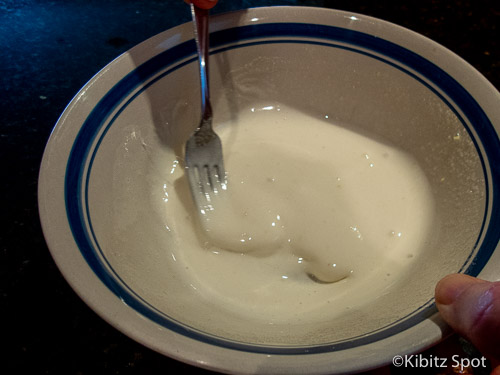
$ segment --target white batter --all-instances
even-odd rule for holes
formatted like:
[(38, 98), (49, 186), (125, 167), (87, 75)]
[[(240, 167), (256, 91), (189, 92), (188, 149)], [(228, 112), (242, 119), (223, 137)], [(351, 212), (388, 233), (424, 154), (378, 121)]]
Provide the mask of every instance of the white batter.
[(393, 147), (329, 122), (327, 115), (319, 119), (279, 105), (268, 105), (241, 112), (236, 123), (224, 124), (215, 128), (222, 138), (226, 169), (228, 173), (228, 191), (213, 203), (213, 210), (199, 217), (187, 193), (184, 173), (178, 161), (172, 161), (172, 171), (165, 182), (167, 230), (175, 239), (174, 258), (185, 267), (193, 286), (210, 299), (219, 299), (230, 308), (262, 318), (269, 322), (287, 320), (304, 313), (322, 314), (326, 305), (330, 314), (340, 313), (385, 293), (390, 285), (406, 272), (418, 256), (432, 220), (433, 202), (425, 176), (412, 158)]

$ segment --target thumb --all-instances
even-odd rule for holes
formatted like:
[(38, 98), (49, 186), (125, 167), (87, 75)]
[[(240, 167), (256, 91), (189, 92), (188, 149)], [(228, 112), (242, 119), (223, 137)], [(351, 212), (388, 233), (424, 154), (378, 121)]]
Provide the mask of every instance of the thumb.
[(436, 305), (444, 320), (457, 332), (471, 341), (484, 355), (494, 359), (500, 359), (500, 282), (491, 282), (482, 280), (462, 274), (453, 274), (445, 277), (436, 286), (435, 293)]
[(183, 0), (188, 3), (192, 3), (196, 6), (203, 9), (210, 9), (214, 7), (217, 3), (218, 0)]

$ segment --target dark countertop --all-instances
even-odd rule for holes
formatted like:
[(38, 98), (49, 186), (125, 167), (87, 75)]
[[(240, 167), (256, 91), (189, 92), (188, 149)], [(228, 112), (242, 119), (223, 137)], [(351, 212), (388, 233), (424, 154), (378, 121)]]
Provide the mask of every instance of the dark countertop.
[[(109, 61), (136, 44), (164, 30), (190, 20), (189, 7), (179, 0), (0, 0), (0, 55), (2, 63), (0, 69), (1, 114), (0, 135), (2, 213), (1, 217), (0, 302), (3, 341), (10, 349), (1, 353), (0, 372), (7, 374), (141, 374), (176, 373), (193, 368), (160, 355), (133, 341), (107, 324), (85, 305), (67, 284), (54, 264), (46, 246), (39, 223), (37, 204), (37, 182), (39, 166), (45, 144), (54, 125), (67, 104), (83, 85)], [(447, 47), (469, 62), (499, 89), (500, 85), (500, 62), (499, 47), (500, 3), (496, 0), (452, 1), (422, 0), (380, 1), (342, 0), (286, 0), (266, 1), (221, 0), (214, 13), (254, 6), (273, 5), (304, 5), (330, 7), (366, 14), (393, 22), (425, 35)], [(382, 373), (402, 373), (394, 368), (385, 368)], [(211, 373), (195, 368), (194, 373)]]

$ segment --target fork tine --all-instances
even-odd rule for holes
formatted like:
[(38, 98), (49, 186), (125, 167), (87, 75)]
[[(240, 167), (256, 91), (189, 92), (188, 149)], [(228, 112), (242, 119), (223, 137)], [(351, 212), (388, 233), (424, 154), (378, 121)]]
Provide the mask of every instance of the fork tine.
[(203, 170), (197, 165), (193, 165), (187, 168), (188, 179), (191, 186), (191, 191), (195, 204), (202, 214), (205, 214), (207, 210), (210, 206), (210, 191), (211, 190), (207, 189), (206, 178), (204, 183), (202, 179), (203, 174)]
[(199, 177), (200, 185), (202, 186), (202, 190), (206, 197), (207, 201), (211, 201), (212, 185), (211, 177), (209, 167), (208, 165), (202, 165), (204, 166), (199, 169)]
[(223, 192), (227, 190), (227, 182), (225, 173), (223, 163), (217, 164), (210, 164), (196, 162), (191, 159), (190, 165), (187, 168), (187, 176), (191, 186), (192, 195), (195, 202), (202, 214), (205, 214), (214, 209), (213, 205), (216, 201), (218, 196)]
[(223, 190), (227, 190), (226, 177), (226, 176), (223, 165), (217, 164), (213, 166), (213, 171), (212, 175), (214, 176), (213, 187), (213, 189), (216, 194), (223, 191)]

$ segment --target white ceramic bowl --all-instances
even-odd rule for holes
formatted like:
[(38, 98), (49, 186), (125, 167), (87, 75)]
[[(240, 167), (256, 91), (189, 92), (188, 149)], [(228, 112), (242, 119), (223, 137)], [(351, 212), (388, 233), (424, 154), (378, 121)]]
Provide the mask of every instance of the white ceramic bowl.
[(417, 352), (438, 342), (446, 330), (433, 305), (434, 284), (447, 273), (460, 272), (493, 280), (499, 278), (500, 167), (500, 96), (493, 86), (467, 63), (443, 47), (418, 34), (386, 22), (357, 14), (314, 8), (280, 7), (251, 9), (214, 17), (211, 24), (212, 39), (211, 84), (217, 123), (237, 119), (238, 109), (267, 103), (282, 104), (313, 116), (329, 115), (331, 121), (388, 142), (416, 159), (428, 179), (434, 201), (434, 218), (426, 247), (408, 275), (375, 301), (340, 318), (307, 321), (269, 325), (231, 312), (230, 306), (214, 302), (195, 287), (203, 288), (203, 281), (190, 279), (190, 273), (172, 263), (173, 245), (162, 242), (167, 224), (155, 197), (162, 195), (154, 176), (165, 173), (164, 157), (168, 152), (182, 154), (182, 142), (197, 125), (199, 118), (197, 66), (191, 24), (182, 25), (153, 37), (125, 53), (99, 72), (74, 98), (57, 123), (44, 154), (39, 183), (39, 206), (44, 233), (55, 261), (75, 291), (108, 322), (136, 340), (164, 354), (195, 365), (230, 373), (344, 373), (364, 370), (389, 363), (394, 356)]

